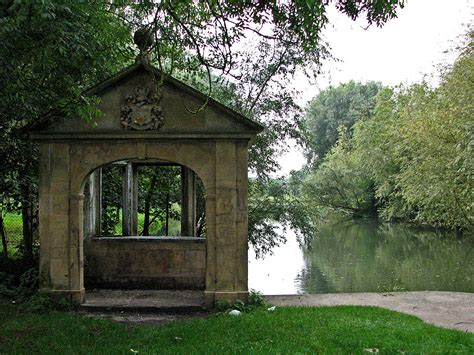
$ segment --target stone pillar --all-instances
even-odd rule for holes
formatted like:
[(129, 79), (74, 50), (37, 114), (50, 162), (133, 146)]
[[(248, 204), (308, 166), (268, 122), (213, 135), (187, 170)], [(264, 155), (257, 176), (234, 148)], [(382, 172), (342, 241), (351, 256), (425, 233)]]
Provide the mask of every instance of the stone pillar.
[(138, 167), (136, 164), (132, 164), (132, 177), (131, 186), (132, 184), (131, 192), (132, 190), (131, 199), (131, 234), (137, 237), (138, 233)]
[(83, 220), (84, 222), (83, 227), (84, 233), (84, 237), (87, 238), (93, 235), (94, 229), (93, 225), (94, 221), (93, 216), (94, 211), (93, 210), (94, 208), (92, 196), (93, 190), (93, 184), (92, 173), (87, 179), (84, 188), (84, 216)]
[(84, 187), (84, 237), (87, 238), (93, 236), (100, 236), (101, 232), (101, 209), (102, 211), (101, 181), (102, 171), (100, 167), (90, 175)]
[(122, 183), (123, 190), (122, 191), (122, 236), (136, 236), (138, 233), (138, 165), (128, 162), (124, 167)]
[(74, 302), (82, 302), (84, 298), (84, 291), (81, 278), (82, 270), (82, 229), (83, 197), (71, 197), (69, 192), (70, 180), (70, 166), (69, 145), (64, 143), (51, 144), (40, 144), (40, 174), (41, 178), (39, 188), (40, 218), (40, 291), (49, 293), (54, 296), (67, 297)]
[(181, 214), (181, 236), (196, 236), (196, 184), (195, 173), (190, 169), (182, 165), (181, 170), (182, 193)]
[(93, 217), (94, 221), (94, 236), (100, 236), (102, 228), (101, 224), (102, 222), (102, 168), (98, 168), (98, 169), (94, 171), (92, 175), (93, 183), (93, 190), (91, 198), (92, 198), (94, 209)]
[(214, 293), (214, 301), (223, 299), (232, 300), (240, 299), (244, 300), (248, 297), (247, 274), (247, 244), (248, 240), (247, 221), (247, 174), (247, 142), (223, 141), (216, 141), (216, 168), (215, 215), (215, 239), (209, 242), (215, 245), (208, 245), (208, 250), (214, 248), (215, 268), (211, 266), (214, 270), (215, 280), (215, 286), (213, 293), (209, 286), (206, 290), (206, 301), (209, 303)]
[(236, 289), (240, 292), (244, 292), (247, 296), (248, 292), (248, 147), (249, 141), (239, 141), (236, 145), (236, 187), (237, 191), (236, 232), (236, 262), (237, 260)]
[(205, 198), (206, 228), (206, 277), (205, 300), (207, 306), (211, 308), (215, 306), (216, 276), (216, 271), (218, 267), (216, 257), (217, 252), (216, 247), (216, 197), (215, 180), (213, 184), (206, 185)]
[(83, 274), (83, 228), (82, 230), (83, 222), (83, 209), (84, 197), (83, 193), (78, 195), (70, 195), (69, 202), (70, 219), (69, 242), (69, 251), (68, 255), (69, 261), (68, 265), (69, 279), (69, 288), (72, 299), (80, 303), (84, 302), (85, 294)]

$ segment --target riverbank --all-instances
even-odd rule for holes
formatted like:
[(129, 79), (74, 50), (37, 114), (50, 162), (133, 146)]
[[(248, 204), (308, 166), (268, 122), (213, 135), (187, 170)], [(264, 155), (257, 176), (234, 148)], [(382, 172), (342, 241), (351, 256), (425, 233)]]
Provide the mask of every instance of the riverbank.
[(363, 293), (319, 294), (289, 295), (275, 296), (266, 296), (267, 300), (272, 304), (279, 306), (296, 306), (301, 307), (354, 305), (363, 306), (373, 306), (380, 307), (416, 316), (428, 323), (442, 327), (474, 333), (474, 293), (452, 292), (428, 291), (420, 291), (418, 292)]
[[(268, 303), (280, 307), (284, 306), (309, 307), (334, 306), (372, 306), (384, 308), (418, 317), (427, 323), (447, 328), (470, 332), (474, 333), (474, 293), (428, 291), (414, 292), (356, 293), (318, 294), (288, 295), (265, 296)], [(82, 308), (90, 316), (101, 319), (109, 319), (132, 324), (161, 324), (176, 320), (183, 319), (183, 313), (188, 315), (184, 319), (196, 316), (206, 316), (195, 310), (203, 310), (204, 300), (201, 292), (193, 291), (117, 290), (101, 290), (88, 293), (87, 302)]]

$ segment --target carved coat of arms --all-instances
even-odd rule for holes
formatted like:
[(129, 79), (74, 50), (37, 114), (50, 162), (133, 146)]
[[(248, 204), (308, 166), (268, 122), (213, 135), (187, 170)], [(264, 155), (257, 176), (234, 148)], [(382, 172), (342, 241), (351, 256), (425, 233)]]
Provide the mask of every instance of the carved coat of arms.
[(140, 87), (136, 87), (134, 92), (125, 97), (125, 105), (122, 106), (120, 115), (122, 128), (132, 130), (156, 130), (160, 129), (164, 122), (164, 117), (161, 105), (162, 92), (161, 87), (151, 94), (149, 88)]

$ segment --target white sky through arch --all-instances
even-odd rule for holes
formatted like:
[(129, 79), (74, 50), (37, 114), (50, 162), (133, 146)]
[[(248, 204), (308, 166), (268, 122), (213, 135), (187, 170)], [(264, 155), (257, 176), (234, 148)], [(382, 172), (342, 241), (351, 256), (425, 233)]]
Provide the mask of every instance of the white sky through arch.
[[(459, 43), (462, 35), (467, 32), (468, 25), (473, 23), (474, 1), (466, 0), (407, 0), (404, 8), (398, 12), (398, 18), (389, 21), (383, 28), (371, 27), (364, 31), (364, 21), (354, 21), (332, 9), (328, 13), (330, 24), (323, 33), (332, 49), (331, 53), (341, 62), (328, 61), (323, 64), (323, 73), (312, 86), (303, 76), (296, 76), (294, 86), (302, 91), (301, 104), (305, 104), (321, 90), (327, 88), (330, 84), (334, 86), (352, 79), (364, 82), (371, 80), (379, 81), (386, 85), (409, 84), (421, 81), (425, 76), (429, 77), (436, 73), (436, 66), (441, 63), (451, 64), (456, 57), (455, 44)], [(287, 174), (293, 169), (298, 170), (304, 164), (303, 154), (294, 148), (278, 159), (282, 167), (278, 175)]]

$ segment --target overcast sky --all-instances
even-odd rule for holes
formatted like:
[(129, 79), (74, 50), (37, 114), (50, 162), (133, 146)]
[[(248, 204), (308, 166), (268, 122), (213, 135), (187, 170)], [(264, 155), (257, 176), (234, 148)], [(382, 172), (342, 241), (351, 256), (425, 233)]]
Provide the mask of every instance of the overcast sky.
[[(296, 79), (294, 85), (303, 91), (301, 101), (303, 105), (318, 93), (322, 89), (348, 81), (352, 79), (364, 82), (371, 80), (379, 81), (386, 85), (408, 84), (421, 81), (425, 75), (429, 76), (436, 73), (436, 66), (441, 63), (452, 63), (456, 57), (455, 44), (460, 42), (460, 37), (467, 32), (467, 26), (473, 23), (474, 6), (467, 0), (407, 0), (404, 8), (398, 12), (398, 18), (392, 20), (382, 28), (372, 27), (364, 31), (364, 21), (353, 22), (344, 15), (332, 9), (328, 14), (331, 23), (323, 33), (332, 48), (332, 54), (341, 62), (325, 62), (323, 68), (324, 73), (313, 86), (302, 77)], [(282, 167), (280, 174), (286, 174), (293, 169), (298, 169), (305, 163), (302, 154), (293, 149), (279, 160)]]

